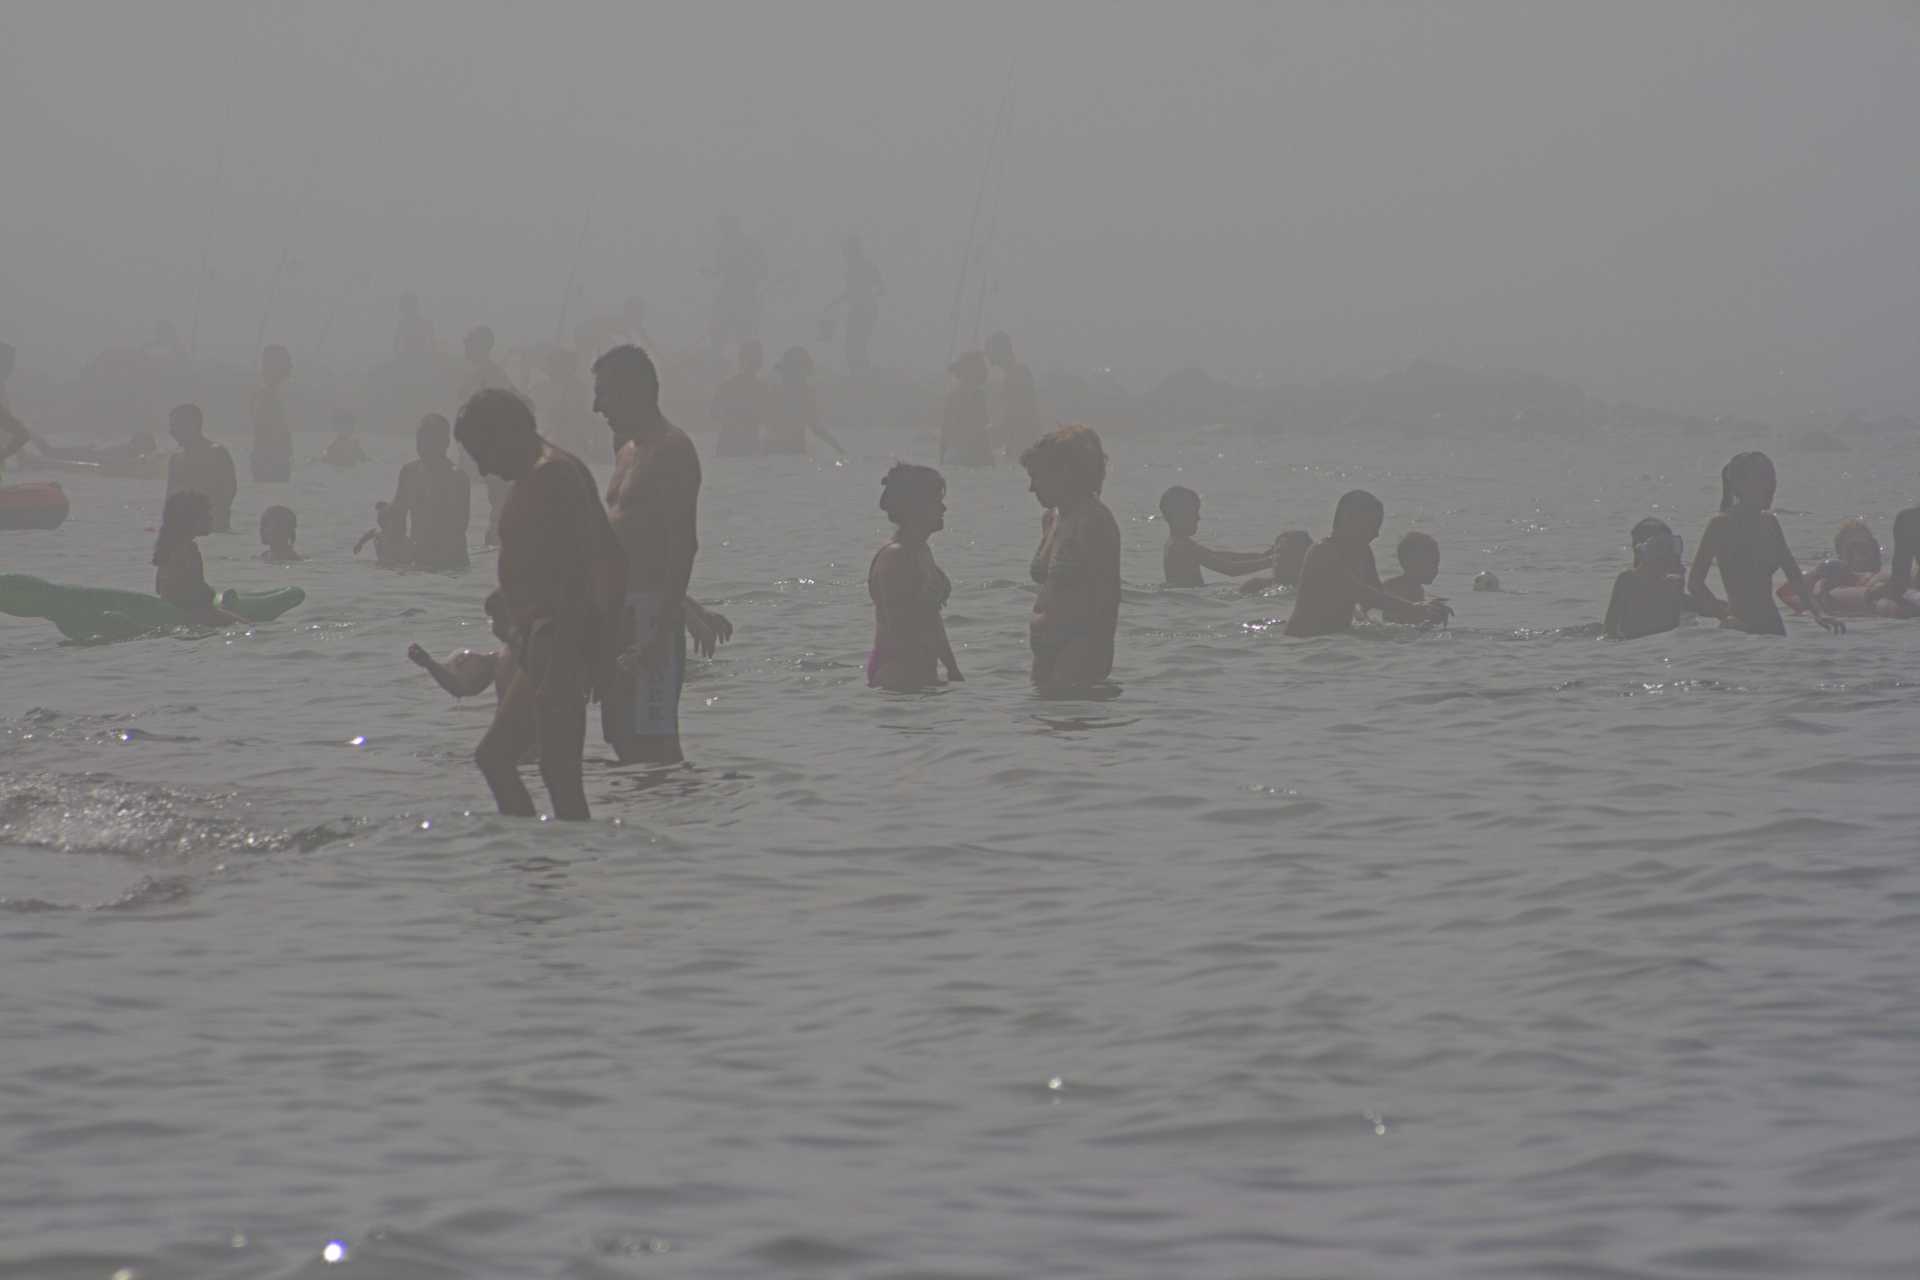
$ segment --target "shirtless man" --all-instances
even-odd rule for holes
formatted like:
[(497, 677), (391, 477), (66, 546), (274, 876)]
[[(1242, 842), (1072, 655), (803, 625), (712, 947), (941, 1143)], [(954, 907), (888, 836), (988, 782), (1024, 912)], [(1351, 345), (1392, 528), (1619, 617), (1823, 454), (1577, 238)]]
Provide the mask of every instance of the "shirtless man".
[(185, 404), (173, 408), (169, 416), (169, 434), (182, 450), (168, 459), (166, 494), (170, 496), (177, 492), (191, 490), (204, 494), (210, 502), (212, 532), (231, 532), (231, 509), (237, 493), (237, 477), (232, 456), (226, 448), (209, 440), (204, 433), (204, 417), (199, 405)]
[(1413, 603), (1388, 594), (1382, 588), (1371, 546), (1384, 524), (1384, 506), (1375, 495), (1357, 489), (1342, 496), (1337, 505), (1331, 534), (1313, 545), (1302, 566), (1294, 609), (1284, 631), (1290, 637), (1311, 637), (1351, 630), (1356, 607), (1376, 609), (1395, 622), (1436, 625), (1444, 623), (1453, 611), (1441, 601)]
[(623, 651), (611, 694), (602, 703), (603, 733), (622, 763), (676, 764), (684, 759), (679, 739), (678, 704), (685, 663), (685, 601), (697, 547), (697, 501), (702, 477), (700, 461), (691, 439), (660, 413), (658, 374), (650, 357), (639, 347), (624, 345), (608, 351), (594, 363), (594, 409), (608, 421), (616, 451), (615, 469), (607, 494), (609, 517), (625, 557), (627, 576), (619, 642)]
[(453, 433), (484, 475), (498, 477), (512, 486), (500, 517), (498, 612), (519, 662), (500, 695), (494, 719), (475, 756), (503, 814), (532, 817), (536, 810), (516, 765), (529, 747), (538, 746), (541, 771), (557, 818), (584, 820), (590, 817), (581, 776), (587, 701), (604, 684), (611, 624), (625, 574), (624, 560), (586, 465), (539, 437), (528, 405), (511, 391), (489, 390), (474, 395), (460, 411)]

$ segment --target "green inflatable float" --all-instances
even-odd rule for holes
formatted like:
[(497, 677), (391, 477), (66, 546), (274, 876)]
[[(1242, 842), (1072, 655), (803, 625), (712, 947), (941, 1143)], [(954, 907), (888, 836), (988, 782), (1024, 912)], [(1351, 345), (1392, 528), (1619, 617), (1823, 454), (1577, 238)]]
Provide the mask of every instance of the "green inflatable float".
[[(62, 586), (27, 575), (0, 573), (0, 613), (22, 618), (46, 618), (69, 640), (91, 642), (127, 639), (189, 625), (185, 614), (157, 596), (119, 590)], [(254, 622), (272, 621), (303, 602), (306, 594), (300, 587), (286, 587), (260, 592), (225, 591), (220, 600), (221, 608)]]

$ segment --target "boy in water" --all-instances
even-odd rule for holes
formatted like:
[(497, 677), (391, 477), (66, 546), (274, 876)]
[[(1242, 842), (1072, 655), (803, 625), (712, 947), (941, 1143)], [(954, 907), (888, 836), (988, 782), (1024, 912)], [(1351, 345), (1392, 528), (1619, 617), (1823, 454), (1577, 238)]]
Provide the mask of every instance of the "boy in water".
[(305, 559), (293, 548), (297, 529), (297, 517), (290, 507), (275, 505), (262, 512), (259, 526), (260, 540), (266, 549), (259, 558), (269, 562), (297, 562)]
[(1276, 587), (1297, 587), (1305, 558), (1313, 543), (1311, 535), (1303, 530), (1290, 530), (1279, 535), (1269, 553), (1274, 573), (1253, 579), (1241, 585), (1242, 594), (1257, 594)]
[(376, 526), (366, 531), (356, 543), (352, 551), (356, 555), (370, 542), (374, 544), (377, 565), (394, 566), (408, 563), (405, 515), (387, 501), (377, 501), (375, 505)]
[(1205, 586), (1203, 568), (1232, 577), (1240, 577), (1273, 567), (1273, 552), (1240, 552), (1219, 550), (1197, 543), (1196, 536), (1200, 520), (1201, 498), (1196, 492), (1182, 485), (1167, 489), (1159, 501), (1159, 509), (1168, 526), (1169, 537), (1163, 556), (1165, 583), (1167, 587), (1188, 588)]
[(1442, 602), (1413, 603), (1388, 594), (1382, 588), (1371, 546), (1384, 523), (1384, 506), (1376, 496), (1358, 489), (1344, 494), (1337, 504), (1331, 535), (1315, 543), (1303, 563), (1295, 607), (1284, 630), (1291, 637), (1313, 637), (1352, 629), (1356, 607), (1375, 608), (1392, 621), (1414, 624), (1442, 624), (1453, 612)]
[(1395, 550), (1402, 572), (1382, 583), (1382, 589), (1389, 594), (1412, 603), (1424, 603), (1426, 599), (1425, 588), (1436, 580), (1440, 564), (1440, 550), (1436, 539), (1424, 532), (1412, 531), (1403, 536)]
[(1688, 603), (1683, 586), (1684, 562), (1681, 541), (1663, 521), (1650, 517), (1639, 522), (1632, 530), (1634, 567), (1621, 572), (1616, 579), (1603, 626), (1603, 636), (1612, 639), (1632, 639), (1674, 630)]

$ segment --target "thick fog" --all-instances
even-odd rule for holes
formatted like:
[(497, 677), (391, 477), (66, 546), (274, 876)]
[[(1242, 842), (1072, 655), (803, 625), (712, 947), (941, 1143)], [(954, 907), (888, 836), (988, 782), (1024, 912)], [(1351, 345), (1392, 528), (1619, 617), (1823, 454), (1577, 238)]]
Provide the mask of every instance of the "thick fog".
[(873, 354), (880, 365), (937, 370), (951, 346), (956, 282), (976, 203), (985, 256), (960, 310), (963, 343), (981, 326), (1012, 329), (1035, 366), (1114, 370), (1132, 388), (1189, 364), (1245, 382), (1367, 373), (1419, 358), (1564, 376), (1603, 396), (1698, 411), (1911, 410), (1920, 393), (1920, 164), (1920, 9), (1910, 4), (1686, 3), (1395, 5), (944, 4), (78, 3), (11, 0), (0, 12), (5, 201), (0, 201), (0, 338), (19, 346), (21, 366), (67, 377), (106, 345), (138, 345), (164, 320), (204, 356), (245, 360), (260, 337), (289, 344), (305, 368), (353, 368), (390, 351), (398, 295), (417, 291), (444, 344), (483, 321), (513, 342), (555, 333), (570, 272), (579, 273), (568, 322), (641, 294), (661, 346), (695, 346), (707, 324), (716, 215), (735, 214), (768, 254), (768, 344), (801, 341), (841, 285), (841, 240), (857, 231), (889, 287)]

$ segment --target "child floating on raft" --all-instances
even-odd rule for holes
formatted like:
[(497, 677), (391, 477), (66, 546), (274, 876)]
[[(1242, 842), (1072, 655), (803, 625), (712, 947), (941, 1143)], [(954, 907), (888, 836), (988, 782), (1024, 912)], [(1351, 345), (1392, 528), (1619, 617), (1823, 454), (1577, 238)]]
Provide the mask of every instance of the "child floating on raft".
[[(1882, 566), (1882, 547), (1865, 520), (1855, 517), (1843, 522), (1836, 533), (1834, 541), (1835, 555), (1816, 566), (1806, 577), (1808, 590), (1827, 613), (1860, 616), (1872, 613), (1874, 608), (1865, 600), (1865, 589), (1880, 579)], [(1807, 612), (1803, 599), (1790, 584), (1783, 584), (1776, 593), (1779, 600), (1797, 614)]]

